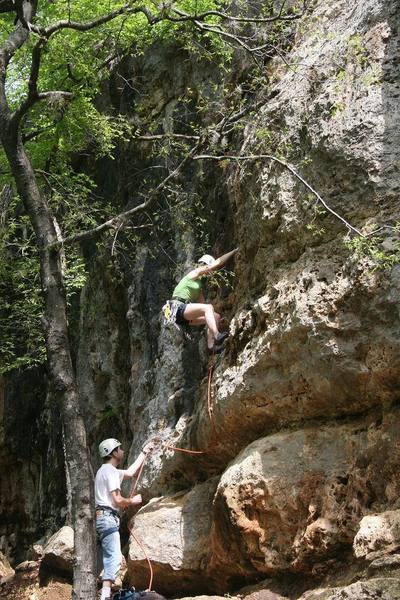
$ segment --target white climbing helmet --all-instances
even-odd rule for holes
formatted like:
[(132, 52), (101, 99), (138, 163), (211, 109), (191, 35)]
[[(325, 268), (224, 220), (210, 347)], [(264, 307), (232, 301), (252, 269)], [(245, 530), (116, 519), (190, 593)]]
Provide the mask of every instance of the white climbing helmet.
[(113, 438), (108, 438), (110, 439), (103, 440), (99, 445), (99, 451), (100, 457), (104, 458), (105, 457), (111, 454), (113, 450), (122, 445), (117, 439)]
[(202, 263), (210, 267), (214, 265), (215, 261), (214, 257), (206, 254), (206, 255), (201, 256), (201, 257), (198, 261), (198, 263)]

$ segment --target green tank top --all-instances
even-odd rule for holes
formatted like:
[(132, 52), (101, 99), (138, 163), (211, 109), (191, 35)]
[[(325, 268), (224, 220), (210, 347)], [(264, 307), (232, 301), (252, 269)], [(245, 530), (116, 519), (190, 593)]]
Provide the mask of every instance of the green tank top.
[(188, 302), (196, 302), (200, 295), (202, 288), (201, 279), (192, 279), (185, 275), (180, 281), (174, 289), (172, 297), (175, 298), (180, 298)]

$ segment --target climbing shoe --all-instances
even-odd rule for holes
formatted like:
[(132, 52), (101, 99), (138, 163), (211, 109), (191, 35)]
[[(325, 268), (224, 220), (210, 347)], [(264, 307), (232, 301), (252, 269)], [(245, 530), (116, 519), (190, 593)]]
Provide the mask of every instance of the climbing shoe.
[(216, 345), (220, 345), (229, 335), (229, 332), (225, 331), (225, 332), (219, 332), (215, 339), (215, 343)]

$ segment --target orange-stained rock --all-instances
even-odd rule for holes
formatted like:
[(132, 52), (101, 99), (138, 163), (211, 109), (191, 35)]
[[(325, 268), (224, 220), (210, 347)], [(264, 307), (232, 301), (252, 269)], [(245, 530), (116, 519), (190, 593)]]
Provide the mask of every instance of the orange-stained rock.
[(358, 530), (361, 518), (383, 503), (388, 504), (396, 502), (400, 489), (398, 470), (400, 466), (400, 413), (396, 411), (384, 418), (383, 423), (371, 421), (338, 426), (311, 427), (293, 432), (280, 433), (256, 440), (237, 456), (221, 477), (214, 502), (213, 555), (210, 571), (221, 569), (227, 575), (264, 573), (270, 576), (285, 572), (317, 573), (332, 567), (332, 562), (345, 559), (345, 553), (350, 554), (354, 536)]

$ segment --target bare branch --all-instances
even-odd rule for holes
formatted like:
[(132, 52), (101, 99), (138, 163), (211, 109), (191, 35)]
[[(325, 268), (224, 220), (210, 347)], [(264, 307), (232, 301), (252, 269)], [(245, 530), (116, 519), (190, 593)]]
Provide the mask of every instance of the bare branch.
[[(265, 44), (260, 46), (252, 47), (249, 43), (250, 37), (245, 36), (232, 33), (225, 30), (218, 23), (208, 24), (201, 21), (212, 14), (216, 14), (222, 18), (222, 15), (226, 20), (239, 21), (247, 23), (258, 23), (282, 20), (292, 20), (301, 18), (304, 14), (304, 12), (288, 16), (287, 18), (280, 13), (274, 17), (262, 19), (252, 18), (236, 18), (217, 11), (208, 11), (199, 15), (191, 15), (173, 6), (172, 10), (179, 16), (175, 18), (170, 15), (166, 14), (163, 19), (175, 22), (192, 22), (200, 31), (213, 33), (225, 39), (233, 46), (237, 45), (243, 48), (253, 59), (258, 66), (259, 62), (257, 55), (268, 47), (275, 51), (275, 47), (270, 44)], [(282, 12), (284, 5), (281, 5)], [(304, 2), (304, 7), (307, 5)]]
[(171, 179), (173, 179), (179, 175), (185, 165), (194, 157), (195, 153), (199, 150), (202, 140), (199, 140), (186, 156), (172, 172), (155, 188), (150, 193), (145, 201), (129, 210), (125, 211), (94, 228), (68, 237), (63, 239), (60, 243), (64, 245), (82, 241), (96, 236), (106, 230), (115, 228), (116, 227), (120, 228), (122, 223), (133, 215), (139, 212), (146, 210), (152, 203), (156, 199), (159, 192), (163, 190)]
[(398, 234), (399, 234), (399, 230), (400, 231), (398, 226), (384, 225), (366, 234), (365, 233), (365, 237), (372, 237), (376, 235), (381, 232), (386, 232), (389, 230)]
[(193, 20), (193, 23), (202, 31), (207, 31), (218, 35), (226, 39), (230, 42), (234, 42), (248, 52), (252, 57), (258, 65), (258, 62), (251, 47), (246, 44), (241, 37), (225, 31), (218, 26), (214, 26), (214, 27), (206, 25), (197, 20)]
[(366, 236), (353, 226), (340, 215), (330, 207), (327, 203), (313, 187), (300, 175), (296, 171), (291, 165), (280, 159), (272, 155), (266, 155), (263, 154), (259, 155), (235, 156), (226, 155), (224, 156), (202, 155), (193, 156), (193, 160), (214, 160), (219, 161), (228, 160), (237, 161), (260, 160), (260, 159), (269, 160), (280, 164), (290, 171), (317, 199), (324, 207), (326, 210), (338, 219), (351, 231), (361, 237), (365, 238)]
[[(28, 38), (29, 32), (20, 20), (17, 25), (0, 48), (0, 79), (5, 80), (6, 70), (10, 60), (15, 53), (25, 42)], [(27, 2), (23, 2), (23, 18), (26, 20), (31, 20), (34, 14), (34, 10), (33, 3)]]
[(132, 2), (127, 2), (121, 7), (91, 21), (84, 22), (80, 22), (68, 20), (60, 20), (45, 28), (30, 24), (30, 29), (47, 40), (54, 34), (63, 29), (70, 29), (78, 31), (85, 32), (96, 28), (113, 20), (117, 17), (124, 14), (128, 15), (142, 12), (147, 18), (150, 24), (154, 24), (158, 19), (145, 6), (133, 7), (131, 6)]
[[(0, 48), (0, 127), (4, 130), (9, 126), (10, 110), (7, 99), (6, 90), (6, 79), (8, 64), (15, 53), (27, 40), (29, 36), (29, 32), (19, 20), (16, 26)], [(31, 19), (34, 14), (34, 3), (26, 2), (22, 2), (22, 11), (25, 18)], [(21, 6), (17, 14), (20, 16)]]
[(28, 85), (28, 96), (21, 104), (17, 110), (13, 113), (12, 118), (14, 125), (18, 125), (22, 117), (38, 99), (37, 81), (38, 81), (41, 57), (43, 48), (46, 42), (42, 37), (35, 45), (32, 51), (32, 58), (30, 74)]
[(194, 140), (199, 140), (201, 136), (190, 135), (171, 133), (164, 133), (166, 134), (143, 135), (135, 135), (133, 140), (144, 141), (153, 141), (171, 139)]
[(172, 7), (172, 11), (182, 17), (177, 21), (190, 21), (194, 19), (203, 20), (209, 17), (214, 16), (218, 17), (222, 20), (226, 20), (231, 22), (252, 23), (269, 23), (279, 21), (292, 21), (300, 18), (305, 15), (306, 5), (304, 2), (302, 12), (288, 15), (283, 15), (283, 8), (285, 3), (283, 3), (278, 14), (270, 17), (235, 17), (225, 13), (215, 10), (211, 10), (192, 16), (175, 7)]
[(55, 101), (61, 99), (61, 98), (68, 101), (71, 101), (73, 97), (73, 93), (71, 92), (64, 91), (60, 90), (52, 90), (54, 91), (41, 92), (37, 94), (37, 96), (38, 100), (51, 99)]
[(22, 140), (24, 144), (35, 139), (41, 135), (43, 133), (53, 128), (53, 125), (51, 125), (46, 127), (39, 129), (31, 131), (28, 133), (23, 133), (22, 136)]

